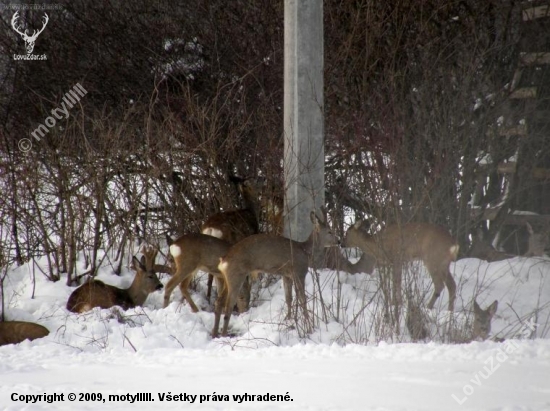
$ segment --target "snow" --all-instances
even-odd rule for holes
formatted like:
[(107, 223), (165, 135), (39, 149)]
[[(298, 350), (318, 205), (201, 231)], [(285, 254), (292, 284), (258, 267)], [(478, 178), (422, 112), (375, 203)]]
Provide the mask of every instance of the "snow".
[[(550, 410), (550, 305), (550, 260), (546, 258), (517, 258), (492, 263), (471, 259), (459, 260), (451, 266), (458, 288), (456, 315), (446, 312), (446, 292), (442, 295), (433, 311), (429, 312), (433, 342), (413, 343), (406, 337), (385, 333), (379, 322), (378, 277), (320, 270), (318, 278), (308, 274), (309, 309), (318, 316), (314, 332), (301, 339), (292, 323), (284, 320), (285, 306), (281, 281), (272, 282), (265, 288), (256, 288), (255, 304), (246, 314), (232, 316), (230, 327), (233, 337), (210, 339), (214, 315), (204, 296), (205, 275), (200, 278), (198, 292), (192, 292), (195, 303), (204, 310), (193, 314), (187, 304), (180, 304), (179, 289), (174, 292), (169, 307), (163, 308), (163, 292), (152, 293), (143, 307), (125, 311), (96, 309), (80, 316), (64, 309), (67, 299), (73, 289), (65, 285), (65, 278), (56, 283), (47, 281), (38, 268), (47, 265), (41, 260), (9, 270), (4, 283), (4, 302), (8, 319), (38, 322), (51, 330), (47, 338), (0, 347), (0, 410), (122, 410), (191, 408), (201, 410), (451, 410)], [(485, 341), (462, 344), (448, 344), (438, 331), (447, 326), (468, 327), (471, 322), (471, 306), (474, 295), (483, 309), (498, 298), (499, 307), (492, 325), (492, 335), (505, 338), (504, 342)], [(110, 264), (100, 268), (99, 278), (109, 284), (128, 288), (133, 276), (132, 270), (124, 269), (121, 277), (113, 276)], [(414, 285), (427, 296), (431, 294), (429, 277), (421, 264), (415, 264), (403, 285), (414, 279)], [(38, 398), (38, 394), (63, 394), (63, 401), (48, 403), (52, 396)], [(154, 403), (140, 400), (138, 393), (151, 393)], [(168, 401), (169, 395), (188, 402)], [(68, 401), (71, 393), (77, 394), (76, 402)]]

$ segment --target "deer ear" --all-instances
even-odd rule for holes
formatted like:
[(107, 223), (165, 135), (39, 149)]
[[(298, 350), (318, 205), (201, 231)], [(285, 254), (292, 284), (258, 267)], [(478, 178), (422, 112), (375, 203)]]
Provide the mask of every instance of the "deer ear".
[(317, 217), (314, 211), (311, 211), (310, 214), (310, 219), (313, 224), (316, 224), (317, 222)]
[(475, 299), (473, 304), (474, 308), (474, 312), (476, 313), (478, 313), (482, 312), (482, 311), (476, 300)]
[(322, 213), (325, 225), (326, 224), (328, 224), (328, 212), (325, 206), (324, 205), (320, 207), (320, 209)]
[(136, 271), (140, 270), (145, 271), (146, 271), (144, 260), (144, 257), (142, 257), (142, 261), (140, 262), (137, 257), (134, 256), (132, 259), (133, 266)]
[(166, 237), (166, 241), (168, 246), (172, 245), (174, 242), (174, 241), (167, 232), (165, 235)]
[(488, 307), (488, 311), (491, 317), (496, 313), (498, 306), (498, 300), (496, 300)]
[(362, 224), (362, 220), (358, 220), (358, 222), (357, 220), (353, 226), (353, 228), (358, 229), (360, 229)]

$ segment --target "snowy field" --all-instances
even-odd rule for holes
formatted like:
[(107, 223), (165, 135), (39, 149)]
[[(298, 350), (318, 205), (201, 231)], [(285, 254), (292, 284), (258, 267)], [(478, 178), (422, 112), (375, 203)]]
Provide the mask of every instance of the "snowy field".
[[(437, 329), (450, 314), (446, 311), (446, 291), (429, 317), (433, 320), (433, 341), (420, 343), (380, 335), (375, 306), (378, 285), (377, 276), (353, 275), (323, 270), (316, 281), (308, 274), (309, 307), (318, 319), (315, 331), (306, 338), (299, 338), (292, 324), (284, 322), (284, 298), (280, 281), (258, 291), (254, 305), (246, 314), (231, 319), (231, 338), (210, 339), (214, 315), (203, 297), (204, 278), (192, 298), (204, 310), (194, 315), (186, 304), (181, 305), (179, 289), (173, 293), (170, 307), (162, 308), (162, 291), (151, 294), (144, 307), (121, 313), (99, 309), (82, 315), (70, 314), (64, 307), (73, 288), (65, 286), (65, 278), (56, 283), (46, 281), (37, 266), (28, 264), (10, 271), (5, 281), (5, 303), (8, 320), (36, 321), (51, 330), (48, 337), (30, 342), (0, 347), (0, 410), (135, 410), (139, 409), (256, 410), (478, 410), (504, 411), (550, 410), (550, 260), (542, 258), (515, 258), (490, 264), (476, 259), (462, 259), (451, 266), (459, 289), (455, 322), (466, 324), (470, 321), (473, 294), (483, 308), (498, 298), (499, 306), (492, 328), (493, 336), (505, 338), (504, 342), (487, 341), (464, 344), (445, 344), (437, 335)], [(100, 271), (99, 278), (111, 284), (127, 287), (134, 275), (128, 268), (121, 277), (110, 275), (111, 269), (107, 264)], [(429, 279), (421, 266), (413, 270), (424, 283), (429, 296)]]

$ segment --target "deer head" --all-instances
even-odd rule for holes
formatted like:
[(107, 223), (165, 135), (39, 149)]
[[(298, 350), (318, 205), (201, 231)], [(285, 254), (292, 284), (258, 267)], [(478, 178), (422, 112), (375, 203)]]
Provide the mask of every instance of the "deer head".
[(474, 310), (474, 316), (473, 333), (472, 338), (484, 340), (488, 338), (491, 330), (491, 321), (498, 308), (498, 300), (495, 300), (487, 309), (483, 310), (478, 304), (475, 299), (473, 304)]
[(33, 30), (33, 35), (27, 35), (27, 30), (23, 31), (20, 27), (17, 26), (17, 20), (19, 17), (19, 12), (15, 12), (12, 18), (11, 23), (13, 29), (22, 37), (26, 44), (27, 54), (32, 54), (35, 44), (37, 38), (45, 28), (49, 20), (49, 16), (45, 13), (43, 17), (43, 27), (39, 30)]

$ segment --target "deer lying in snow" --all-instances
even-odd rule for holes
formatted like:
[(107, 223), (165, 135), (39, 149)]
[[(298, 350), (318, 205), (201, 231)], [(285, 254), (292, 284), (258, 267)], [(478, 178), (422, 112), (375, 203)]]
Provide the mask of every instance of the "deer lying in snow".
[(0, 345), (15, 344), (19, 343), (27, 339), (32, 340), (45, 337), (45, 336), (49, 335), (49, 331), (43, 326), (35, 323), (20, 321), (6, 321), (4, 322), (0, 322)]
[(89, 311), (95, 307), (106, 308), (110, 308), (117, 305), (122, 307), (124, 310), (142, 305), (150, 293), (163, 288), (162, 284), (159, 280), (154, 269), (154, 262), (158, 250), (151, 247), (143, 250), (143, 256), (141, 262), (135, 257), (132, 258), (133, 267), (136, 271), (136, 275), (131, 285), (128, 289), (122, 289), (114, 286), (108, 285), (99, 280), (93, 279), (79, 287), (71, 293), (66, 306), (68, 310), (77, 313), (81, 313)]
[[(449, 316), (445, 321), (444, 327), (445, 335), (451, 339), (451, 342), (460, 342), (460, 343), (485, 340), (489, 337), (491, 329), (491, 321), (497, 310), (498, 306), (498, 301), (496, 300), (484, 310), (479, 307), (478, 302), (474, 300), (473, 305), (473, 323), (471, 328), (464, 327), (470, 323), (463, 313), (451, 313), (452, 319), (449, 324)], [(431, 338), (437, 333), (433, 328), (438, 326), (438, 319), (430, 319), (429, 314), (423, 311), (420, 306), (414, 303), (408, 297), (408, 308), (406, 316), (406, 325), (412, 341), (425, 340)]]
[(493, 317), (497, 310), (498, 306), (498, 300), (495, 300), (486, 310), (482, 310), (475, 299), (473, 304), (474, 308), (474, 317), (472, 337), (473, 340), (486, 340), (490, 334), (491, 328), (491, 322)]
[(446, 285), (449, 293), (448, 311), (453, 311), (456, 294), (456, 284), (449, 270), (449, 264), (457, 258), (459, 246), (445, 229), (436, 225), (424, 223), (412, 223), (388, 226), (379, 233), (371, 235), (362, 230), (361, 226), (362, 222), (358, 221), (348, 229), (344, 241), (345, 247), (358, 247), (364, 252), (374, 257), (378, 265), (391, 265), (394, 285), (393, 290), (395, 303), (401, 303), (401, 287), (402, 267), (404, 263), (418, 259), (423, 261), (430, 275), (434, 285), (434, 292), (427, 306), (431, 310), (442, 291)]

